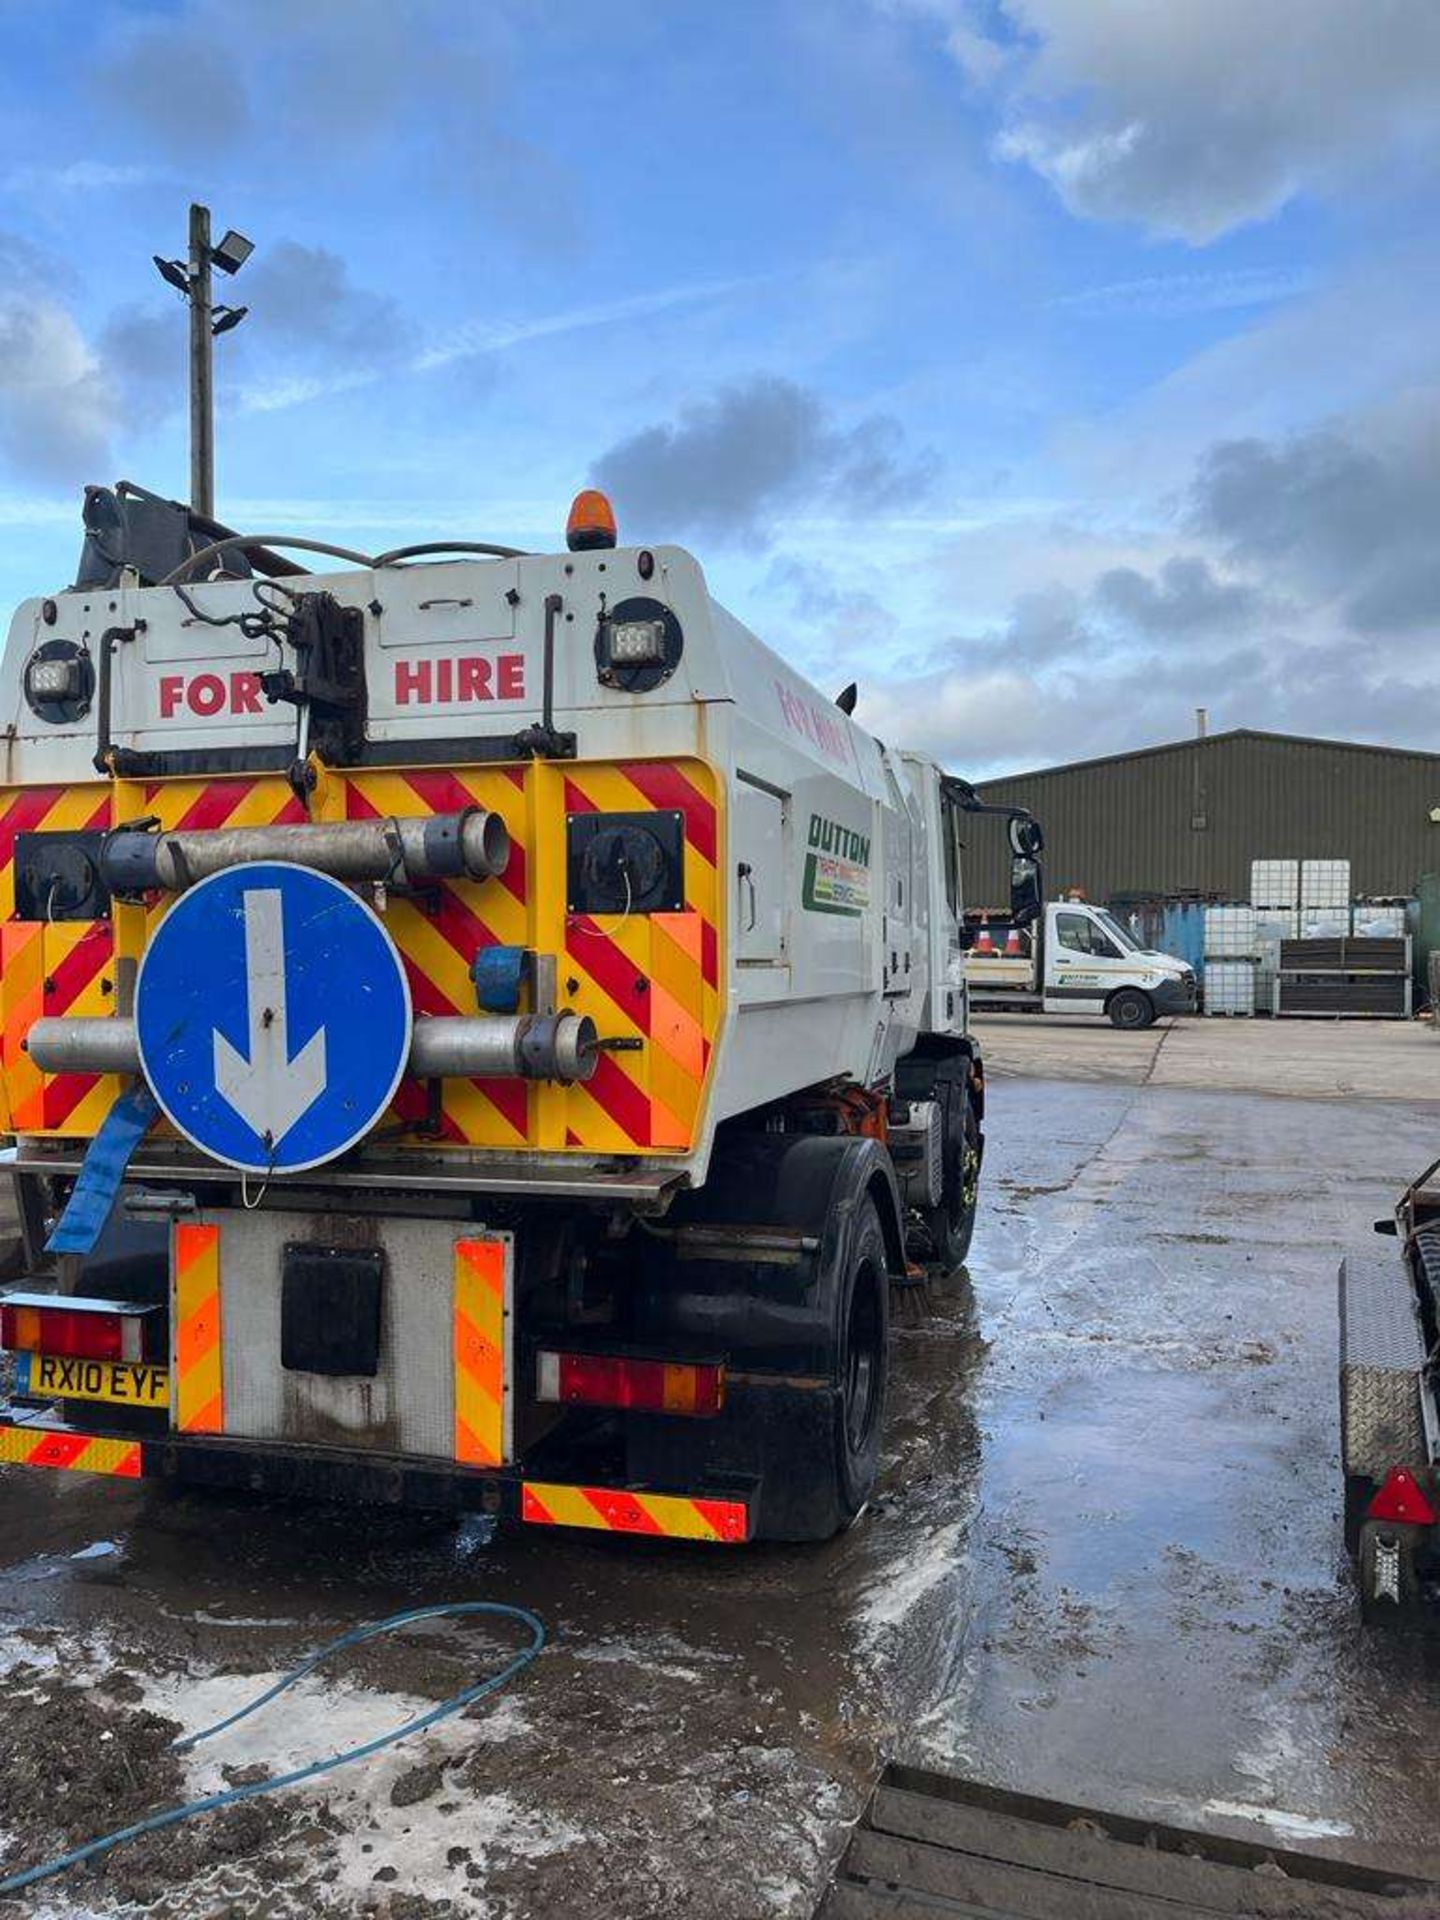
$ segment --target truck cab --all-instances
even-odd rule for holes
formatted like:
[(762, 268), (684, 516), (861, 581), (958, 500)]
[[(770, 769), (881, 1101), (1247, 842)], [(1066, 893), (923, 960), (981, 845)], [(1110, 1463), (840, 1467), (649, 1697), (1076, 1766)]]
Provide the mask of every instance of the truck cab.
[(1118, 1027), (1135, 1030), (1148, 1028), (1158, 1016), (1194, 1013), (1197, 1004), (1194, 971), (1180, 958), (1143, 949), (1124, 925), (1105, 909), (1079, 900), (1046, 902), (1043, 913), (1026, 929), (1007, 916), (981, 912), (967, 916), (968, 947), (965, 968), (971, 1006), (977, 1009), (1105, 1015)]

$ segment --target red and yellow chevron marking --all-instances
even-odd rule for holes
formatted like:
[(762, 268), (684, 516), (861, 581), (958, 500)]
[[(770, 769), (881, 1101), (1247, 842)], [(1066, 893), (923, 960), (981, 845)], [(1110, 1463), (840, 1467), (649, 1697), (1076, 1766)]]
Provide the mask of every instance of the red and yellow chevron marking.
[(595, 916), (566, 913), (562, 965), (578, 985), (568, 1004), (593, 1016), (603, 1037), (640, 1038), (641, 1051), (604, 1054), (593, 1079), (565, 1092), (566, 1145), (597, 1151), (686, 1151), (695, 1137), (704, 1083), (720, 1017), (718, 827), (712, 775), (700, 761), (632, 762), (598, 765), (576, 763), (563, 769), (564, 811), (569, 814), (591, 811), (680, 811), (685, 821), (685, 909), (672, 914)]
[[(558, 958), (562, 1005), (592, 1017), (603, 1037), (640, 1043), (636, 1049), (603, 1053), (592, 1080), (571, 1088), (506, 1078), (443, 1081), (438, 1136), (442, 1145), (616, 1153), (686, 1153), (693, 1143), (722, 1012), (720, 834), (716, 781), (705, 763), (689, 758), (321, 773), (307, 817), (320, 821), (450, 812), (476, 805), (501, 813), (513, 847), (506, 873), (484, 882), (449, 882), (418, 899), (391, 892), (384, 916), (407, 968), (416, 1014), (472, 1014), (476, 1008), (469, 968), (477, 950), (492, 944), (523, 946)], [(0, 1121), (24, 1132), (93, 1137), (119, 1090), (116, 1080), (69, 1074), (48, 1081), (31, 1067), (19, 1043), (40, 1013), (104, 1015), (113, 1007), (114, 962), (137, 962), (168, 901), (146, 907), (114, 904), (112, 948), (105, 922), (34, 928), (11, 921), (0, 925)], [(17, 831), (156, 817), (164, 830), (301, 822), (307, 815), (282, 775), (113, 782), (113, 788), (0, 789), (0, 920), (13, 895), (12, 847)], [(672, 914), (571, 915), (566, 900), (567, 815), (592, 811), (680, 811), (685, 823), (684, 906)], [(429, 1087), (406, 1080), (395, 1097), (394, 1115), (411, 1124), (431, 1120)]]
[(111, 788), (88, 782), (69, 787), (0, 788), (0, 1011), (0, 1122), (9, 1130), (31, 1134), (66, 1132), (92, 1134), (107, 1110), (118, 1083), (84, 1075), (43, 1076), (30, 1062), (21, 1044), (34, 1020), (47, 1013), (105, 1013), (113, 1003), (105, 999), (103, 982), (113, 984), (105, 970), (110, 956), (110, 928), (106, 922), (15, 922), (15, 849), (20, 833), (99, 830), (111, 824)]
[(212, 830), (222, 827), (243, 827), (302, 823), (311, 818), (282, 774), (203, 779), (172, 778), (145, 784), (139, 791), (138, 815), (157, 817), (161, 830)]
[(0, 1464), (23, 1465), (97, 1473), (129, 1478), (142, 1477), (142, 1453), (140, 1443), (63, 1431), (0, 1424)]
[(455, 1402), (454, 1456), (458, 1463), (485, 1466), (501, 1465), (506, 1457), (505, 1419), (509, 1344), (506, 1299), (507, 1243), (496, 1239), (457, 1240), (454, 1252), (454, 1380)]
[(224, 1424), (219, 1226), (182, 1221), (175, 1226), (173, 1248), (173, 1389), (174, 1425), (183, 1432), (222, 1433)]
[(7, 1126), (12, 1132), (29, 1134), (42, 1130), (44, 1123), (44, 1077), (23, 1047), (31, 1026), (44, 1010), (44, 927), (41, 923), (9, 921), (0, 927), (0, 1056), (3, 1060)]
[(749, 1538), (750, 1518), (745, 1501), (632, 1492), (620, 1489), (592, 1488), (525, 1481), (522, 1486), (522, 1520), (532, 1524), (566, 1526), (726, 1544), (741, 1544)]
[[(443, 813), (479, 806), (502, 814), (511, 838), (511, 855), (504, 874), (484, 882), (449, 882), (423, 901), (391, 897), (384, 918), (405, 962), (415, 1014), (472, 1014), (477, 1010), (469, 968), (476, 951), (492, 945), (536, 945), (530, 889), (530, 844), (525, 769), (517, 768), (416, 769), (346, 776), (346, 817), (353, 819)], [(447, 1142), (514, 1149), (535, 1144), (532, 1090), (524, 1081), (467, 1079), (443, 1082), (442, 1139)], [(412, 1122), (428, 1114), (428, 1092), (422, 1083), (409, 1079), (401, 1084), (394, 1105), (398, 1117)]]
[(100, 830), (111, 825), (111, 789), (108, 783), (89, 781), (65, 786), (0, 787), (0, 920), (9, 922), (15, 910), (14, 861), (16, 837), (22, 832), (40, 832)]

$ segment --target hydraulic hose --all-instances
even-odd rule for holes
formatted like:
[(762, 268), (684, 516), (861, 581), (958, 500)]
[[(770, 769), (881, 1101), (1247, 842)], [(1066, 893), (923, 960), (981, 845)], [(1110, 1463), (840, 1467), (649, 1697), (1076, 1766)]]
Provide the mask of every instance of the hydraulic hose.
[(107, 1852), (129, 1840), (179, 1824), (191, 1817), (297, 1785), (373, 1754), (458, 1713), (472, 1703), (499, 1690), (533, 1662), (546, 1642), (546, 1630), (537, 1615), (524, 1607), (495, 1602), (479, 1601), (441, 1604), (405, 1611), (353, 1630), (328, 1643), (260, 1695), (224, 1719), (172, 1743), (181, 1753), (238, 1724), (291, 1688), (335, 1654), (411, 1624), (434, 1618), (484, 1615), (517, 1621), (529, 1631), (529, 1641), (498, 1673), (458, 1693), (386, 1734), (270, 1779), (238, 1786), (163, 1810), (42, 1863), (0, 1880), (0, 1897), (16, 1893)]

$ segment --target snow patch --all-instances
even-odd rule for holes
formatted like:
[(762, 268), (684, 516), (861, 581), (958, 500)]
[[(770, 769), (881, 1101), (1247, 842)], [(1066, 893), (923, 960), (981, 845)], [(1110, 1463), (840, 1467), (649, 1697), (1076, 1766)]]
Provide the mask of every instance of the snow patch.
[(1305, 1815), (1279, 1808), (1222, 1800), (1209, 1800), (1202, 1805), (1201, 1813), (1208, 1816), (1257, 1823), (1289, 1838), (1308, 1840), (1351, 1837), (1354, 1829), (1344, 1822)]
[(885, 1569), (883, 1576), (864, 1597), (858, 1609), (856, 1622), (862, 1642), (869, 1650), (907, 1621), (916, 1608), (960, 1569), (967, 1524), (957, 1520), (931, 1529), (922, 1536), (910, 1556)]

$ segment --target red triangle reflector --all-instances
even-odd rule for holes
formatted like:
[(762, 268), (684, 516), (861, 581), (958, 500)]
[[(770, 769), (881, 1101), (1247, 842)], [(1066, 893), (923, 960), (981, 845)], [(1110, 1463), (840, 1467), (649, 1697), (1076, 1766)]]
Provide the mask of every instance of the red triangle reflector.
[(1436, 1522), (1435, 1509), (1411, 1472), (1402, 1466), (1392, 1469), (1369, 1505), (1367, 1517), (1373, 1520), (1430, 1525)]

